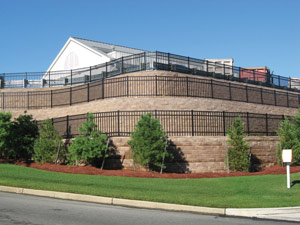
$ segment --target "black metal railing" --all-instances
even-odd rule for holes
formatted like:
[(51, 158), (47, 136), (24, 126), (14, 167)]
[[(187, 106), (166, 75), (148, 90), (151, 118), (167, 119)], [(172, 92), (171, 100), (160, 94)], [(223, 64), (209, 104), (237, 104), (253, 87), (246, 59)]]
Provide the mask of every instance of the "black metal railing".
[(181, 56), (173, 54), (160, 52), (156, 51), (157, 52), (146, 52), (120, 58), (99, 65), (83, 68), (71, 70), (23, 73), (4, 73), (0, 74), (0, 88), (31, 88), (46, 87), (69, 86), (97, 81), (122, 74), (146, 70), (163, 70), (191, 74), (197, 76), (205, 76), (248, 83), (278, 88), (284, 88), (293, 91), (300, 91), (300, 82), (299, 80), (271, 74), (267, 71), (263, 72), (256, 71), (234, 66), (223, 64), (216, 62), (188, 57)]
[[(192, 110), (188, 111), (162, 110), (146, 110), (144, 111), (118, 111), (94, 113), (95, 118), (94, 120), (98, 127), (97, 129), (105, 133), (109, 136), (130, 136), (130, 133), (134, 130), (135, 126), (141, 115), (148, 113), (152, 113), (152, 118), (158, 118), (164, 129), (169, 136), (225, 136), (227, 129), (231, 127), (235, 118), (240, 117), (244, 123), (244, 130), (248, 135), (257, 136), (275, 136), (280, 122), (285, 119), (283, 115), (260, 114), (240, 112), (228, 112), (206, 111), (196, 111)], [(78, 129), (87, 119), (85, 114), (79, 114), (81, 115), (76, 115), (57, 118), (53, 118), (52, 121), (60, 135), (61, 135), (65, 138), (74, 138), (79, 134)], [(40, 120), (38, 124), (42, 124)]]
[(231, 82), (227, 82), (211, 79), (206, 79), (198, 77), (186, 76), (159, 76), (129, 76), (117, 77), (109, 79), (103, 79), (97, 82), (89, 83), (83, 85), (73, 86), (55, 90), (15, 92), (2, 92), (0, 95), (0, 107), (2, 110), (21, 109), (29, 109), (50, 108), (60, 106), (72, 105), (85, 102), (89, 102), (95, 100), (120, 97), (153, 96), (191, 97), (220, 99), (225, 100), (251, 103), (286, 107), (297, 108), (300, 103), (300, 94), (291, 92), (252, 86)]

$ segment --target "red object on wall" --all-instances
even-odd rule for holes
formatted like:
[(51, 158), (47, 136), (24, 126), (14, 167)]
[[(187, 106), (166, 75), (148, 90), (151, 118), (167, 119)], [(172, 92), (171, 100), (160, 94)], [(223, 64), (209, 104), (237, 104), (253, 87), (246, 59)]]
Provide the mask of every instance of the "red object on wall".
[(266, 66), (264, 67), (256, 67), (246, 68), (242, 68), (240, 72), (240, 78), (247, 78), (249, 80), (258, 81), (267, 82), (268, 77), (267, 76), (270, 72), (268, 68)]

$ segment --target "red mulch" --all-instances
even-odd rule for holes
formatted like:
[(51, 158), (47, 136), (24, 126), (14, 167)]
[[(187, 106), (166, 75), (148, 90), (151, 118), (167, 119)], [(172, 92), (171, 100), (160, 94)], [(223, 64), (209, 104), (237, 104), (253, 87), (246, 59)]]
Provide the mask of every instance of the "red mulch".
[[(76, 167), (77, 166), (57, 165), (46, 163), (41, 165), (34, 162), (30, 163), (22, 162), (16, 162), (4, 160), (0, 160), (0, 162), (8, 162), (13, 163), (17, 165), (33, 168), (51, 171), (78, 174), (100, 175), (111, 176), (139, 177), (154, 178), (213, 178), (222, 177), (245, 176), (259, 175), (276, 174), (286, 174), (286, 168), (278, 165), (273, 166), (266, 168), (259, 172), (255, 172), (251, 173), (247, 172), (231, 172), (230, 174), (224, 173), (191, 173), (187, 174), (173, 173), (165, 173), (161, 174), (157, 172), (152, 172), (136, 171), (136, 172), (129, 170), (102, 170), (98, 168), (89, 165)], [(292, 166), (291, 169), (291, 173), (295, 173), (300, 172), (300, 166)]]

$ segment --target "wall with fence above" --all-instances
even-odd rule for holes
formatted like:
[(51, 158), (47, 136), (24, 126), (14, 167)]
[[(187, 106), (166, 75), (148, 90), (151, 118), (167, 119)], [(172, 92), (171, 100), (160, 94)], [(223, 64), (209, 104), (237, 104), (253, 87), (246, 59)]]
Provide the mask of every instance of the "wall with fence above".
[[(152, 110), (148, 111), (117, 111), (93, 113), (95, 117), (95, 121), (98, 126), (98, 129), (110, 136), (130, 136), (130, 135), (141, 115), (151, 112), (153, 117), (159, 119), (164, 129), (169, 136), (226, 136), (226, 130), (231, 127), (235, 118), (240, 117), (245, 124), (244, 131), (250, 136), (275, 136), (280, 122), (284, 120), (284, 115), (278, 115), (263, 114), (247, 113), (224, 112), (208, 111), (196, 111), (192, 110), (188, 111), (180, 110)], [(81, 124), (86, 121), (86, 115), (84, 114), (55, 118), (52, 119), (53, 123), (61, 136), (68, 139), (76, 137), (78, 134), (78, 129)]]
[(90, 83), (58, 89), (45, 90), (39, 91), (5, 92), (1, 92), (0, 97), (0, 106), (2, 110), (24, 109), (25, 110), (47, 108), (51, 108), (59, 106), (68, 106), (85, 102), (108, 98), (125, 97), (136, 97), (151, 96), (155, 97), (162, 96), (205, 98), (219, 99), (224, 100), (259, 104), (294, 108), (298, 108), (300, 99), (300, 94), (293, 92), (278, 90), (273, 88), (259, 87), (252, 85), (242, 84), (228, 81), (224, 82), (217, 79), (202, 78), (198, 77), (179, 75), (181, 76), (159, 75), (140, 75), (137, 74), (133, 75), (123, 76), (107, 79), (103, 79), (97, 82)]

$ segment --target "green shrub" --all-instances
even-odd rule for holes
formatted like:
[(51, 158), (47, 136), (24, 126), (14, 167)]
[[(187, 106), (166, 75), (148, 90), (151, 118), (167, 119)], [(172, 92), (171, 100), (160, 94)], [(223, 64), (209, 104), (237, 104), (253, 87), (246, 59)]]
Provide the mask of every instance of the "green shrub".
[(94, 121), (94, 115), (87, 113), (87, 122), (83, 123), (81, 127), (79, 127), (79, 135), (71, 143), (69, 147), (69, 151), (68, 158), (69, 162), (74, 162), (78, 165), (79, 162), (86, 163), (92, 163), (96, 160), (101, 158), (108, 157), (107, 150), (108, 149), (107, 144), (107, 136), (100, 131), (96, 130), (97, 126)]
[(34, 151), (33, 158), (36, 162), (41, 163), (49, 162), (53, 162), (55, 161), (58, 149), (62, 144), (62, 138), (56, 130), (52, 123), (51, 119), (46, 119), (41, 125), (39, 131), (39, 138), (35, 140), (34, 147)]
[(138, 121), (134, 130), (131, 134), (131, 140), (127, 142), (131, 147), (132, 151), (131, 152), (132, 157), (134, 161), (143, 166), (146, 166), (149, 171), (149, 168), (153, 168), (157, 167), (162, 169), (165, 168), (164, 161), (165, 157), (172, 157), (166, 150), (167, 144), (167, 136), (166, 132), (162, 129), (162, 125), (160, 123), (158, 119), (153, 119), (151, 113), (147, 113), (149, 114), (142, 115), (139, 121)]
[(249, 155), (249, 143), (243, 139), (247, 136), (244, 132), (244, 124), (238, 116), (234, 121), (231, 129), (227, 130), (227, 135), (230, 139), (227, 142), (229, 145), (228, 151), (229, 165), (230, 170), (235, 171), (248, 171), (250, 166)]
[(290, 122), (286, 117), (285, 120), (280, 123), (279, 128), (277, 134), (280, 138), (280, 142), (278, 145), (276, 153), (279, 165), (280, 164), (282, 163), (282, 158), (281, 154), (282, 149), (292, 149), (293, 151), (293, 163), (290, 165), (300, 165), (300, 111), (297, 112), (299, 113), (292, 118), (293, 122), (294, 123)]
[(20, 159), (28, 160), (32, 158), (34, 142), (38, 136), (38, 126), (36, 120), (33, 119), (32, 115), (27, 115), (25, 110), (25, 115), (20, 115), (13, 121), (11, 126), (9, 146), (10, 146), (8, 154), (9, 158)]
[(12, 123), (11, 122), (11, 113), (1, 111), (0, 114), (0, 158), (6, 158), (8, 157), (9, 143), (10, 132)]

